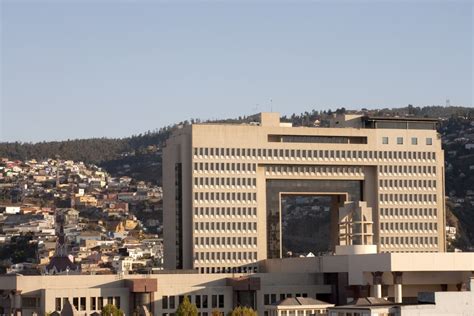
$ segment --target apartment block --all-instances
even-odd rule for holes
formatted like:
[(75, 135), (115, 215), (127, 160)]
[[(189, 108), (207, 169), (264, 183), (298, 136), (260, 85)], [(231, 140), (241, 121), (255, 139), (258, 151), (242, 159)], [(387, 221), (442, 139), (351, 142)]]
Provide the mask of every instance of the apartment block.
[(353, 115), (335, 116), (328, 128), (293, 127), (288, 123), (281, 123), (279, 113), (261, 113), (257, 122), (250, 124), (195, 124), (181, 128), (168, 139), (163, 155), (164, 227), (165, 267), (173, 269), (196, 269), (202, 273), (257, 272), (257, 261), (286, 257), (282, 244), (285, 234), (282, 219), (282, 199), (288, 196), (315, 196), (330, 198), (330, 232), (327, 237), (332, 253), (337, 255), (406, 252), (445, 252), (444, 167), (444, 155), (436, 129), (437, 121), (433, 119), (372, 117)]

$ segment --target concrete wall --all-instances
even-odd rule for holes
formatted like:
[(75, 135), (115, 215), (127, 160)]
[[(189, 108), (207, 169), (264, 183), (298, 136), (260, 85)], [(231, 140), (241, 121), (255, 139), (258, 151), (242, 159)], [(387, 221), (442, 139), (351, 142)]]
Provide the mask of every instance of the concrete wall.
[(464, 292), (438, 292), (434, 293), (435, 299), (435, 304), (406, 306), (400, 307), (400, 316), (407, 316), (461, 316), (474, 315), (474, 292), (470, 291)]
[[(136, 275), (125, 276), (123, 279), (116, 275), (35, 276), (0, 276), (0, 290), (16, 290), (21, 291), (21, 295), (27, 297), (40, 297), (41, 306), (37, 311), (42, 315), (55, 310), (56, 298), (68, 298), (72, 305), (73, 297), (86, 297), (86, 310), (80, 310), (79, 313), (91, 313), (90, 304), (92, 297), (104, 297), (104, 306), (108, 297), (120, 297), (121, 309), (129, 316), (130, 292), (125, 280), (138, 278), (157, 279), (157, 289), (153, 294), (154, 315), (160, 315), (167, 313), (174, 313), (178, 305), (178, 295), (188, 295), (194, 300), (194, 295), (208, 295), (208, 308), (201, 308), (199, 312), (206, 312), (211, 313), (213, 309), (211, 302), (212, 295), (224, 295), (224, 308), (219, 309), (227, 314), (234, 307), (233, 294), (233, 288), (228, 284), (228, 279), (244, 276), (236, 274), (157, 274), (159, 275), (141, 276)], [(291, 294), (292, 296), (306, 294), (313, 298), (318, 294), (331, 294), (331, 286), (323, 284), (323, 275), (296, 273), (269, 273), (252, 275), (252, 277), (260, 278), (261, 287), (256, 296), (257, 309), (262, 315), (264, 310), (264, 294), (276, 294), (278, 298), (280, 294)], [(174, 309), (163, 309), (162, 300), (164, 296), (176, 296), (176, 305)], [(34, 309), (24, 311), (24, 315), (31, 315)]]

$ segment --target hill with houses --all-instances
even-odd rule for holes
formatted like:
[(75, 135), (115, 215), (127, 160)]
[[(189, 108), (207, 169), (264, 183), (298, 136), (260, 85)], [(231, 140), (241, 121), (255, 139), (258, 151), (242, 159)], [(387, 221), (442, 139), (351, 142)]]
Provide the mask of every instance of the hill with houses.
[[(327, 123), (328, 118), (335, 113), (349, 113), (356, 112), (376, 116), (397, 116), (430, 117), (438, 118), (440, 122), (438, 131), (441, 135), (445, 152), (446, 168), (447, 222), (451, 250), (457, 248), (465, 250), (474, 248), (474, 109), (466, 107), (447, 107), (437, 106), (415, 107), (410, 105), (402, 108), (385, 108), (374, 110), (363, 109), (359, 111), (352, 111), (342, 108), (336, 110), (318, 111), (314, 110), (282, 117), (283, 121), (290, 122), (295, 126), (324, 127)], [(96, 164), (115, 177), (130, 177), (138, 181), (142, 181), (156, 185), (161, 185), (162, 172), (161, 167), (161, 150), (170, 134), (175, 130), (183, 126), (202, 122), (196, 118), (130, 137), (117, 139), (109, 138), (99, 138), (33, 143), (0, 143), (0, 157), (25, 161), (32, 159), (40, 160), (59, 157), (65, 160), (81, 161), (88, 164)], [(256, 115), (225, 119), (212, 122), (241, 123), (247, 123), (255, 121)]]

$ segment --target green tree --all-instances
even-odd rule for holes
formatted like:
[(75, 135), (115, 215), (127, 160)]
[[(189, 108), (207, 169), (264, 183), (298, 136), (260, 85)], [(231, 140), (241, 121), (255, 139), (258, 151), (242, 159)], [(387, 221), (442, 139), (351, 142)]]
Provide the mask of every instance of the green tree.
[(236, 306), (231, 312), (229, 312), (228, 316), (258, 316), (258, 313), (251, 308), (249, 307)]
[(122, 316), (124, 315), (123, 311), (122, 311), (115, 306), (111, 304), (108, 304), (104, 306), (101, 312), (101, 315), (104, 316)]
[(183, 303), (180, 303), (176, 312), (176, 316), (197, 316), (198, 314), (198, 310), (196, 306), (197, 305), (192, 304), (189, 299), (188, 296), (185, 296), (182, 302)]
[(222, 316), (224, 315), (223, 312), (220, 311), (216, 309), (213, 309), (211, 313), (211, 316)]

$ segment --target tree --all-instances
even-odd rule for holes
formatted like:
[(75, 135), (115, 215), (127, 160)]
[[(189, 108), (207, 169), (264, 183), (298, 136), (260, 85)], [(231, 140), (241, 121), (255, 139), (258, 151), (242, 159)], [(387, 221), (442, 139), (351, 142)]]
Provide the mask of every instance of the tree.
[(122, 311), (115, 306), (111, 304), (108, 304), (104, 306), (101, 312), (101, 315), (104, 316), (122, 316), (124, 315), (123, 311)]
[(339, 107), (336, 111), (336, 114), (345, 114), (346, 112), (346, 111), (345, 107), (343, 107), (341, 108), (339, 110)]
[(213, 309), (211, 313), (211, 316), (223, 316), (224, 314), (224, 313), (216, 309)]
[(189, 299), (188, 296), (185, 296), (182, 302), (180, 303), (176, 312), (176, 316), (197, 316), (198, 314), (198, 310), (196, 306), (197, 305), (192, 304)]
[(247, 307), (237, 306), (239, 307), (235, 307), (231, 312), (229, 312), (228, 316), (258, 316), (257, 312), (252, 309), (253, 308)]

